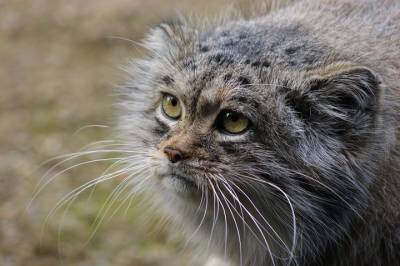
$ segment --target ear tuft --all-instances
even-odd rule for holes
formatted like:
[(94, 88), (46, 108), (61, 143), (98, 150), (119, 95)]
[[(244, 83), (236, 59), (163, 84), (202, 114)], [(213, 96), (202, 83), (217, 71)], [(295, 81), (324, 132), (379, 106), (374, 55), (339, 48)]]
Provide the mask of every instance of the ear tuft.
[(162, 23), (154, 28), (150, 30), (145, 39), (145, 44), (148, 49), (154, 52), (158, 55), (164, 55), (168, 53), (173, 53), (180, 49), (179, 48), (184, 46), (189, 40), (191, 35), (189, 27), (185, 23), (182, 18), (179, 20)]

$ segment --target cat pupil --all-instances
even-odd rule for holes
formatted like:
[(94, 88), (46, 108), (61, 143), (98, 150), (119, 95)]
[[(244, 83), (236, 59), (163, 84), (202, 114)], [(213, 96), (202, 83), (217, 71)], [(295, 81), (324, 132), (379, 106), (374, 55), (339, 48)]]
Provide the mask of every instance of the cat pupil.
[(172, 105), (175, 106), (177, 105), (177, 100), (174, 98), (173, 98), (170, 100)]
[(227, 116), (227, 118), (234, 122), (237, 122), (239, 119), (238, 115), (233, 113), (228, 113)]

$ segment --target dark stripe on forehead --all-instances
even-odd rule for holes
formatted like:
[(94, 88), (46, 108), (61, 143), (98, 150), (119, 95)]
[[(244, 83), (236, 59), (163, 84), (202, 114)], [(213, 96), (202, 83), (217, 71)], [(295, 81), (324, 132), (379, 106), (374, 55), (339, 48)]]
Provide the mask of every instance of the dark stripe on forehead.
[(189, 116), (193, 118), (195, 115), (197, 109), (198, 103), (199, 98), (201, 93), (203, 89), (201, 82), (198, 82), (194, 81), (193, 84), (193, 89), (189, 90), (186, 94), (187, 104), (188, 102), (187, 111)]
[(168, 86), (172, 85), (175, 81), (172, 77), (168, 75), (165, 75), (161, 77), (162, 82), (166, 85)]
[(231, 100), (233, 100), (243, 104), (247, 104), (251, 106), (257, 110), (260, 105), (260, 104), (256, 98), (253, 97), (255, 96), (245, 95), (247, 96), (242, 95), (238, 95), (231, 98)]
[(230, 73), (226, 74), (225, 74), (223, 78), (224, 82), (227, 83), (232, 79), (232, 74)]
[(199, 100), (199, 104), (197, 112), (200, 116), (201, 117), (206, 117), (215, 112), (218, 111), (220, 102), (219, 99), (214, 99), (214, 101), (211, 101), (208, 99), (200, 101)]
[(204, 83), (205, 86), (207, 84), (205, 83), (212, 81), (216, 76), (216, 71), (211, 69), (211, 70), (204, 71), (203, 73), (199, 74), (198, 73), (198, 78), (200, 82)]
[[(190, 116), (194, 117), (197, 109), (198, 109), (198, 104), (199, 98), (201, 94), (204, 89), (209, 87), (213, 80), (216, 78), (217, 74), (216, 68), (211, 65), (201, 72), (197, 72), (193, 77), (193, 78), (189, 83), (190, 88), (187, 89), (186, 97), (189, 106), (187, 107), (188, 113)], [(223, 60), (217, 56), (216, 61)], [(211, 89), (217, 89), (216, 87)]]
[(239, 85), (245, 86), (250, 84), (251, 82), (249, 77), (245, 76), (240, 76), (237, 79), (237, 83), (238, 81)]
[(219, 66), (223, 66), (221, 65), (227, 66), (232, 65), (234, 62), (234, 58), (233, 60), (232, 55), (224, 53), (220, 52), (222, 53), (217, 53), (209, 56), (208, 59), (208, 63), (212, 65), (215, 64)]

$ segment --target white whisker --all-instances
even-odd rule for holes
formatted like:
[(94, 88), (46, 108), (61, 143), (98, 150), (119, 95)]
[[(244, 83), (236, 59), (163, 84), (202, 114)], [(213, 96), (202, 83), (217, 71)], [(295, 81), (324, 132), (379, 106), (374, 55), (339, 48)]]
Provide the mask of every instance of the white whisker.
[(124, 158), (116, 157), (115, 158), (111, 158), (101, 159), (92, 160), (76, 164), (63, 170), (58, 172), (49, 178), (47, 181), (40, 185), (40, 187), (36, 189), (36, 192), (35, 192), (27, 206), (27, 209), (29, 209), (33, 202), (37, 197), (45, 188), (48, 185), (55, 179), (62, 174), (74, 168), (84, 165), (101, 162), (108, 161), (118, 160), (122, 160)]
[(103, 125), (86, 125), (88, 126), (84, 126), (75, 131), (72, 135), (72, 137), (76, 136), (78, 134), (82, 131), (86, 129), (93, 128), (110, 128), (109, 126)]
[[(115, 188), (114, 189), (107, 198), (100, 210), (99, 209), (98, 214), (95, 219), (93, 223), (94, 227), (91, 234), (87, 240), (85, 245), (87, 245), (95, 235), (106, 216), (117, 199), (123, 192), (125, 189), (129, 187), (129, 182), (132, 177), (137, 176), (147, 170), (147, 169), (143, 168), (139, 170), (138, 170), (133, 173), (130, 174), (122, 180), (120, 184)], [(114, 216), (116, 212), (120, 209), (122, 205), (118, 206), (120, 207), (117, 207), (110, 217), (110, 219)], [(147, 181), (146, 180), (146, 179), (142, 179), (141, 182)], [(123, 202), (127, 201), (125, 199)]]
[(217, 204), (221, 206), (224, 217), (224, 223), (225, 227), (224, 236), (224, 259), (226, 259), (227, 253), (227, 242), (228, 232), (228, 228), (227, 221), (228, 223), (226, 212), (224, 207), (219, 197), (213, 184), (212, 185), (212, 180), (210, 180), (206, 179), (209, 181), (208, 183), (213, 192), (214, 196), (215, 195), (217, 202)]
[[(294, 252), (296, 247), (297, 231), (296, 215), (295, 214), (294, 208), (289, 197), (282, 189), (270, 182), (261, 179), (250, 174), (246, 174), (244, 177), (255, 180), (255, 181), (263, 183), (268, 185), (279, 191), (285, 198), (290, 208), (292, 217), (292, 227), (293, 231), (292, 242), (292, 248), (290, 249), (286, 246), (285, 242), (279, 237), (279, 235), (265, 219), (260, 213), (261, 216), (269, 227), (278, 238), (290, 252), (290, 261), (292, 260), (294, 256)], [(243, 195), (250, 200), (251, 203), (256, 210), (258, 212), (259, 212), (255, 205), (254, 204), (247, 195), (243, 192)]]
[[(220, 191), (225, 203), (227, 203), (226, 207), (227, 207), (230, 213), (234, 223), (237, 235), (239, 247), (239, 256), (240, 266), (244, 265), (243, 264), (242, 243), (241, 240), (240, 232), (237, 221), (236, 222), (235, 216), (232, 211), (231, 207), (228, 205), (231, 205), (230, 201), (227, 199), (225, 195), (221, 190), (218, 184), (218, 182), (215, 183), (217, 189)], [(233, 206), (232, 206), (233, 208), (235, 207)]]

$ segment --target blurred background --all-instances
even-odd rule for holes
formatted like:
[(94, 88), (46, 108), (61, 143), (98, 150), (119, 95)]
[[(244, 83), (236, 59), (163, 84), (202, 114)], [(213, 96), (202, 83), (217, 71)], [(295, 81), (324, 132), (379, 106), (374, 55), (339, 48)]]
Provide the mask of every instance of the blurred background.
[[(202, 260), (192, 256), (191, 247), (181, 248), (184, 244), (178, 235), (171, 236), (155, 223), (145, 223), (141, 219), (143, 211), (140, 203), (134, 202), (103, 222), (92, 238), (93, 224), (106, 199), (118, 184), (118, 178), (98, 187), (93, 195), (86, 193), (58, 212), (46, 219), (63, 195), (99, 175), (110, 164), (102, 163), (83, 165), (62, 173), (38, 195), (27, 210), (27, 205), (32, 199), (39, 181), (58, 160), (43, 164), (47, 159), (77, 151), (90, 143), (114, 138), (108, 126), (113, 126), (114, 86), (124, 80), (123, 73), (119, 68), (130, 58), (141, 56), (142, 51), (129, 42), (117, 38), (139, 41), (147, 30), (163, 21), (173, 19), (177, 13), (211, 16), (223, 12), (232, 1), (224, 0), (188, 1), (168, 0), (68, 0), (0, 0), (0, 266), (39, 265), (135, 265), (190, 265), (202, 265)], [(81, 158), (56, 167), (46, 178), (68, 167), (89, 159)], [(246, 1), (233, 2), (241, 8), (246, 7)], [(89, 125), (104, 125), (100, 127), (85, 127)]]

